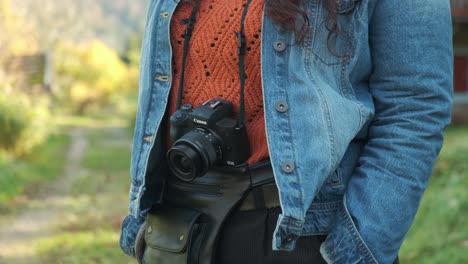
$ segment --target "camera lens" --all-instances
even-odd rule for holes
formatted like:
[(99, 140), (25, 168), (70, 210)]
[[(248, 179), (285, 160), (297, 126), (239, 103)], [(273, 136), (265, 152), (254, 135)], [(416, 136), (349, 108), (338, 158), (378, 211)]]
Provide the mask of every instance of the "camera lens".
[(184, 145), (179, 145), (173, 147), (168, 153), (169, 166), (172, 172), (179, 178), (185, 181), (190, 181), (196, 178), (198, 173), (197, 170), (203, 166), (199, 157), (200, 155), (194, 151), (194, 149), (188, 146)]
[(199, 177), (203, 176), (206, 172), (210, 168), (220, 160), (222, 156), (222, 143), (219, 137), (209, 129), (204, 127), (197, 127), (186, 134), (174, 143), (174, 146), (169, 151), (167, 155), (169, 168), (170, 168), (174, 175), (184, 181), (191, 181)]
[(183, 156), (178, 156), (177, 159), (176, 161), (175, 159), (176, 165), (181, 171), (185, 173), (189, 173), (190, 172), (192, 168), (192, 164), (191, 160), (187, 157)]

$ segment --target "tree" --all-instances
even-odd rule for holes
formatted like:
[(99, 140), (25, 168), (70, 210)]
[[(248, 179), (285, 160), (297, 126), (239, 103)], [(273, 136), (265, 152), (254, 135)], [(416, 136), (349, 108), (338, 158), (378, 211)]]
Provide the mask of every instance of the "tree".
[(62, 40), (72, 41), (76, 43), (80, 43), (87, 42), (94, 39), (99, 39), (111, 47), (120, 51), (124, 49), (125, 40), (135, 33), (141, 32), (144, 24), (145, 11), (145, 7), (148, 0), (139, 1), (129, 0), (49, 0), (45, 1), (31, 0), (16, 0), (13, 4), (16, 9), (26, 16), (32, 21), (39, 36), (39, 40), (42, 48), (47, 48), (54, 47), (56, 43)]
[(83, 114), (92, 106), (107, 104), (114, 94), (118, 94), (124, 92), (128, 87), (128, 70), (126, 66), (120, 59), (117, 53), (100, 41), (94, 41), (87, 44), (77, 46), (70, 44), (60, 44), (56, 50), (55, 61), (56, 73), (60, 88), (58, 91), (59, 95), (67, 105), (71, 105), (75, 113)]

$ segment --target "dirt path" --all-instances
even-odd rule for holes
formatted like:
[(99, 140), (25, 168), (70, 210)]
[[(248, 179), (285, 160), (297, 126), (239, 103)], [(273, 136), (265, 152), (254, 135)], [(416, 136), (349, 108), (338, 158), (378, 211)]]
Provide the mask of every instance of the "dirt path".
[(86, 151), (88, 143), (86, 135), (86, 129), (82, 128), (75, 128), (70, 131), (71, 137), (71, 145), (67, 155), (66, 163), (64, 173), (56, 182), (40, 190), (38, 194), (28, 202), (30, 206), (10, 223), (0, 226), (0, 263), (31, 263), (31, 257), (35, 255), (34, 250), (38, 240), (47, 236), (54, 232), (53, 228), (59, 223), (62, 213), (66, 210), (63, 199), (69, 192), (80, 170), (80, 163)]

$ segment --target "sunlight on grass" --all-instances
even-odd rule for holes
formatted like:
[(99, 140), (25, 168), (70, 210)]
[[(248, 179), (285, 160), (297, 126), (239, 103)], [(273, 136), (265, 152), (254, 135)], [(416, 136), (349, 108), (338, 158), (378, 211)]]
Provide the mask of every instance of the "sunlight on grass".
[(125, 170), (129, 172), (130, 162), (130, 147), (115, 147), (113, 148), (94, 148), (89, 150), (82, 163), (83, 167), (99, 171), (105, 171), (110, 173), (114, 173)]
[(128, 196), (122, 192), (112, 194), (107, 193), (92, 195), (82, 195), (74, 197), (68, 197), (62, 201), (66, 209), (60, 216), (61, 220), (59, 226), (56, 227), (58, 231), (75, 231), (92, 230), (97, 228), (112, 229), (118, 232), (120, 228), (121, 221), (127, 212), (127, 205)]
[(63, 198), (62, 202), (67, 209), (61, 216), (62, 222), (54, 228), (57, 235), (40, 241), (38, 251), (42, 263), (135, 263), (120, 250), (119, 243), (119, 238), (121, 221), (128, 211), (128, 192), (131, 143), (130, 136), (125, 128), (109, 126), (107, 127), (87, 128), (88, 147), (81, 162), (81, 169), (77, 174), (68, 196)]
[(57, 133), (50, 136), (45, 143), (38, 147), (29, 155), (21, 160), (10, 161), (0, 157), (0, 172), (1, 170), (0, 185), (2, 189), (0, 193), (0, 212), (10, 210), (15, 204), (12, 199), (26, 193), (34, 192), (40, 184), (51, 181), (57, 178), (62, 172), (66, 154), (67, 147), (69, 143), (69, 137), (64, 133)]
[(129, 124), (127, 120), (117, 116), (115, 117), (105, 117), (97, 118), (93, 116), (59, 116), (54, 119), (54, 124), (60, 126), (66, 127), (73, 126), (78, 126), (88, 128), (103, 128), (111, 126), (121, 127), (125, 127)]
[(108, 264), (129, 263), (136, 263), (131, 259), (122, 254), (118, 245), (119, 236), (117, 232), (110, 230), (97, 230), (99, 231), (79, 232), (65, 232), (39, 241), (37, 251), (40, 258), (43, 263), (59, 263), (70, 264), (95, 263)]

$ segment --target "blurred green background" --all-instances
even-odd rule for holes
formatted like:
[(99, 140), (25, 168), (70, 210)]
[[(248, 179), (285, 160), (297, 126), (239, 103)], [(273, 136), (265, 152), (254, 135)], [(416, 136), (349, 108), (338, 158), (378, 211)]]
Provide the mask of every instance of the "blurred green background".
[[(46, 0), (0, 0), (0, 263), (136, 263), (121, 252), (118, 243), (121, 219), (127, 214), (131, 141), (137, 101), (139, 53), (147, 1), (119, 0)], [(446, 140), (418, 214), (401, 251), (401, 263), (468, 263), (468, 134), (468, 126), (459, 125), (450, 127), (446, 132)]]

